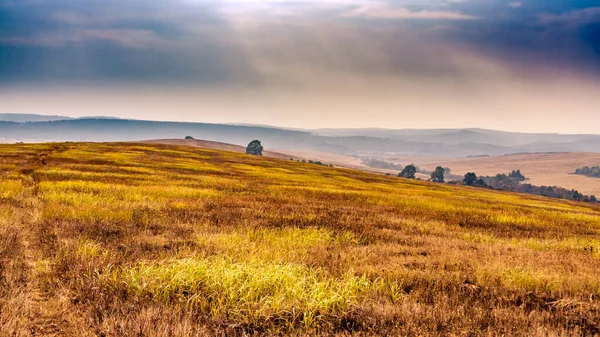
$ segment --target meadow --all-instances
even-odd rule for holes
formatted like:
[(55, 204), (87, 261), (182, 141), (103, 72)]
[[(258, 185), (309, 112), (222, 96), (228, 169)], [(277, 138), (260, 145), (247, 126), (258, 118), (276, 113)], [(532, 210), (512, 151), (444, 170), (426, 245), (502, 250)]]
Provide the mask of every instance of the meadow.
[(600, 206), (482, 189), (409, 180), (347, 169), (191, 147), (134, 143), (50, 143), (42, 144), (0, 145), (0, 336), (242, 336), (255, 335), (390, 336), (490, 336), (592, 336), (600, 334)]

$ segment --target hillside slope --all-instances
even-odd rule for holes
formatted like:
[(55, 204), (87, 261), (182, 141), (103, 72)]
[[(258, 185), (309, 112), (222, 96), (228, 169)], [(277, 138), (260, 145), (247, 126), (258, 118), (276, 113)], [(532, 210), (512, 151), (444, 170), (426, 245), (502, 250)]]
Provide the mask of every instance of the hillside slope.
[[(140, 141), (140, 143), (169, 145), (198, 147), (202, 148), (242, 153), (246, 153), (246, 147), (232, 144), (198, 139), (156, 139), (152, 140), (148, 140)], [(266, 157), (287, 160), (291, 158), (289, 154), (286, 154), (278, 152), (265, 150), (262, 154)]]
[(600, 210), (598, 206), (492, 191), (406, 180), (361, 172), (201, 148), (133, 143), (94, 144), (80, 143), (0, 145), (0, 331), (8, 335), (119, 336), (173, 336), (301, 334), (321, 335), (463, 335), (593, 335), (600, 332)]
[[(340, 167), (361, 170), (371, 172), (397, 175), (398, 171), (368, 167), (359, 159), (351, 156), (315, 151), (289, 150), (281, 150), (275, 149), (274, 151), (266, 150), (262, 152), (265, 157), (287, 160), (289, 159), (309, 161), (319, 161), (327, 165), (331, 164)], [(195, 139), (156, 139), (140, 141), (140, 143), (171, 145), (198, 147), (206, 149), (221, 150), (241, 153), (245, 153), (246, 148), (238, 145), (212, 141)]]

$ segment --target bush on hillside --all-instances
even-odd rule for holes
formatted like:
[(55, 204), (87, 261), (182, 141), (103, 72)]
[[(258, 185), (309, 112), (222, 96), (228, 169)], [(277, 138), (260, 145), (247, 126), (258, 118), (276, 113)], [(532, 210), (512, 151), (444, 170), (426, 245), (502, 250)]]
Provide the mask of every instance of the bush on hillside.
[(263, 147), (260, 141), (258, 140), (253, 140), (253, 141), (249, 143), (246, 150), (246, 154), (256, 155), (257, 156), (261, 156), (263, 155), (262, 150), (263, 152)]

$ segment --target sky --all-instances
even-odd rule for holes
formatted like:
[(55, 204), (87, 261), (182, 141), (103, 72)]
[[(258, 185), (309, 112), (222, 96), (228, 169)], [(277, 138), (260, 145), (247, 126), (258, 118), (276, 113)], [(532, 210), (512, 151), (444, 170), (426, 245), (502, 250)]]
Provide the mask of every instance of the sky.
[(162, 0), (0, 0), (0, 113), (28, 113), (76, 116), (113, 116), (125, 118), (223, 123), (249, 123), (301, 128), (348, 128), (371, 127), (394, 128), (453, 128), (470, 127), (529, 132), (598, 133), (600, 122), (600, 6), (597, 0)]

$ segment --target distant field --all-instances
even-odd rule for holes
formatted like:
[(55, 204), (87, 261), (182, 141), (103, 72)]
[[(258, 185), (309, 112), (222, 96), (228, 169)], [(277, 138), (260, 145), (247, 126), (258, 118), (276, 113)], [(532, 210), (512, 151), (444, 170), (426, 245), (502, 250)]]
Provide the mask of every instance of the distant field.
[(98, 144), (78, 143), (0, 145), (0, 336), (189, 336), (308, 335), (341, 336), (455, 335), (590, 336), (600, 333), (600, 206), (464, 187), (408, 180), (358, 171), (186, 146), (133, 143)]
[(388, 173), (397, 175), (398, 171), (383, 169), (369, 167), (365, 165), (360, 158), (352, 156), (346, 155), (329, 153), (317, 151), (297, 150), (277, 150), (277, 152), (283, 152), (292, 157), (301, 159), (322, 161), (324, 163), (330, 164), (341, 167), (366, 171), (380, 173)]
[[(292, 159), (310, 161), (308, 160), (319, 161), (326, 165), (330, 164), (339, 167), (354, 169), (377, 173), (398, 175), (398, 171), (368, 167), (363, 164), (360, 158), (346, 155), (336, 154), (317, 151), (278, 149), (273, 150), (266, 150), (262, 152), (265, 157), (287, 160)], [(166, 139), (159, 139), (155, 140), (150, 140), (142, 141), (142, 143), (188, 146), (197, 147), (208, 149), (222, 150), (240, 153), (245, 153), (245, 147), (232, 144), (204, 140)], [(421, 175), (421, 178), (428, 178), (424, 175)]]
[(570, 189), (575, 189), (585, 194), (591, 194), (600, 195), (600, 179), (573, 174), (578, 167), (600, 165), (600, 153), (556, 153), (552, 154), (529, 154), (502, 156), (463, 158), (443, 158), (387, 156), (387, 159), (394, 162), (409, 163), (413, 162), (422, 169), (432, 170), (439, 165), (452, 168), (452, 174), (463, 175), (468, 172), (474, 172), (480, 175), (495, 175), (499, 173), (507, 173), (515, 169), (520, 169), (526, 177), (531, 178), (526, 182), (535, 185), (558, 186)]
[[(282, 159), (307, 160), (320, 161), (327, 165), (331, 164), (337, 167), (355, 169), (364, 171), (384, 174), (388, 174), (396, 176), (399, 172), (395, 170), (376, 168), (366, 166), (359, 157), (340, 154), (306, 150), (273, 149), (275, 150), (265, 150), (263, 153), (265, 157)], [(143, 143), (188, 146), (210, 149), (230, 151), (240, 153), (245, 153), (245, 147), (237, 145), (219, 142), (195, 139), (194, 140), (178, 139), (157, 139), (151, 140), (140, 141)], [(422, 174), (417, 174), (418, 177), (426, 180), (430, 176)]]

